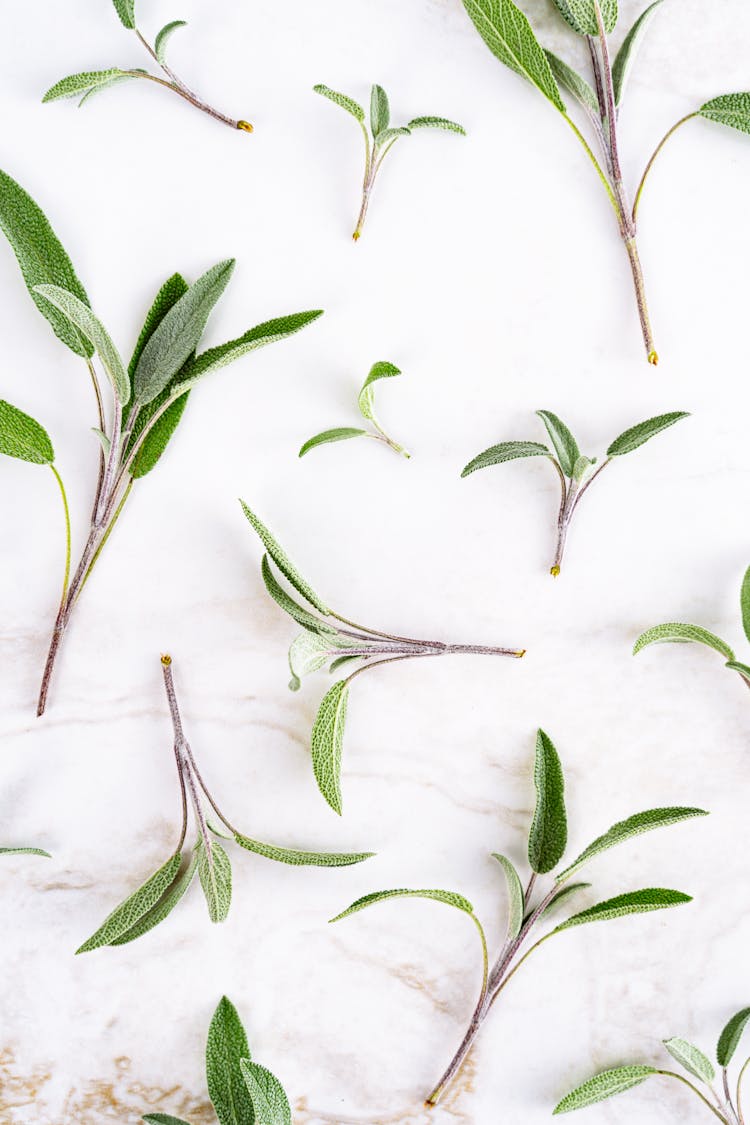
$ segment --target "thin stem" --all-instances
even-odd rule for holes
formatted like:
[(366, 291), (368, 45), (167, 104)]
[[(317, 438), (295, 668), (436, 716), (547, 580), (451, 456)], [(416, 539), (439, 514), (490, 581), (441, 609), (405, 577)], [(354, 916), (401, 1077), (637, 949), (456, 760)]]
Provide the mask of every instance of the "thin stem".
[(65, 563), (64, 578), (60, 606), (64, 605), (68, 589), (71, 561), (71, 530), (69, 506), (66, 493), (62, 479), (54, 464), (50, 464), (49, 466), (57, 481), (60, 490), (64, 512), (66, 541)]
[(135, 480), (131, 477), (114, 513), (107, 524), (105, 531), (82, 579), (76, 595), (76, 599), (80, 595), (94, 568), (104, 547), (114, 528), (118, 520), (132, 489)]
[(186, 741), (185, 748), (192, 770), (202, 790), (213, 810), (223, 823), (235, 837), (242, 834), (232, 825), (220, 810), (216, 802), (212, 796), (205, 783), (198, 768), (190, 746)]
[(679, 120), (671, 127), (659, 143), (654, 151), (647, 164), (640, 181), (635, 197), (632, 212), (633, 221), (635, 222), (642, 193), (648, 176), (658, 156), (668, 141), (679, 128), (687, 122), (700, 115), (696, 112), (692, 112)]
[(186, 787), (181, 756), (176, 740), (173, 747), (176, 762), (181, 794), (182, 820), (179, 841), (176, 851), (181, 853), (186, 836), (188, 815)]
[(611, 205), (617, 216), (619, 222), (620, 216), (620, 212), (617, 200), (607, 177), (587, 141), (575, 123), (566, 112), (562, 112), (562, 115), (579, 140), (596, 171), (607, 193)]
[[(587, 35), (586, 38), (590, 56), (595, 83), (595, 87), (600, 116), (600, 125), (606, 126), (607, 118), (607, 105), (605, 97), (601, 66), (601, 61), (597, 53), (597, 48), (596, 39), (592, 36)], [(609, 157), (608, 151), (606, 156)]]
[(524, 895), (524, 906), (528, 908), (537, 877), (536, 873), (532, 871)]
[[(722, 1082), (725, 1101), (725, 1107), (734, 1125), (739, 1125), (739, 1118), (734, 1106), (729, 1085), (729, 1081), (727, 1067), (722, 1067)], [(721, 1106), (721, 1100), (715, 1093), (714, 1095), (717, 1099), (717, 1103)]]
[[(106, 433), (106, 424), (103, 401), (100, 386), (96, 369), (91, 359), (87, 357), (86, 361), (96, 398), (99, 429), (102, 433)], [(94, 519), (99, 502), (103, 483), (106, 460), (103, 447), (100, 445), (99, 470), (94, 502), (92, 510), (92, 520)]]
[(711, 1113), (726, 1125), (730, 1125), (723, 1113), (716, 1109), (700, 1091), (695, 1085), (678, 1073), (666, 1070), (656, 1070), (656, 1074), (674, 1078), (689, 1088), (703, 1103), (710, 1111)]
[(610, 145), (610, 155), (613, 179), (619, 183), (622, 179), (618, 149), (616, 104), (607, 36), (599, 2), (594, 0), (594, 9), (597, 22), (601, 55), (601, 81), (603, 85), (603, 102), (600, 100), (600, 106), (606, 113)]
[(582, 497), (593, 482), (604, 469), (612, 462), (613, 458), (609, 457), (603, 461), (579, 490), (575, 499), (573, 506), (573, 511), (578, 505)]
[(97, 529), (101, 528), (104, 522), (106, 508), (112, 497), (112, 493), (120, 458), (120, 454), (122, 418), (122, 407), (119, 400), (115, 398), (109, 453), (107, 458), (102, 485), (94, 521), (94, 525)]
[(742, 1105), (742, 1085), (743, 1079), (750, 1063), (750, 1057), (744, 1063), (739, 1073), (737, 1084), (736, 1098), (737, 1112), (740, 1125), (745, 1125), (745, 1120)]
[(489, 962), (486, 938), (482, 925), (478, 918), (472, 912), (471, 917), (475, 924), (479, 934), (482, 947), (483, 961), (483, 976), (481, 994), (480, 998), (483, 1002), (487, 992), (489, 968)]

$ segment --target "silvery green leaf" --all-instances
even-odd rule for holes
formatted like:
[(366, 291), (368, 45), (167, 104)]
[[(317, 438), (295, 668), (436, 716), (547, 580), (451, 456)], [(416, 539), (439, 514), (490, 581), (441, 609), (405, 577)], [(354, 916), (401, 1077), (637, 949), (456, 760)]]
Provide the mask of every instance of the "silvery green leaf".
[(564, 778), (559, 756), (549, 737), (540, 729), (537, 733), (535, 756), (534, 781), (537, 795), (535, 810), (529, 836), (528, 851), (529, 862), (532, 870), (538, 874), (548, 873), (556, 866), (564, 853), (567, 841), (567, 822), (564, 795)]
[[(578, 34), (588, 36), (599, 36), (599, 27), (596, 15), (595, 0), (554, 0), (555, 5), (565, 20)], [(599, 5), (605, 30), (609, 34), (614, 30), (618, 16), (618, 7), (617, 0), (599, 0)]]
[(376, 903), (392, 899), (406, 897), (427, 899), (439, 902), (456, 908), (466, 913), (473, 915), (474, 911), (473, 905), (463, 896), (457, 893), (443, 890), (428, 890), (395, 889), (370, 893), (356, 900), (345, 910), (329, 921), (335, 922), (362, 910)]
[(259, 1065), (243, 1059), (240, 1063), (240, 1069), (253, 1105), (254, 1115), (254, 1125), (291, 1125), (292, 1121), (289, 1103), (283, 1087), (271, 1072)]
[(268, 529), (243, 501), (240, 501), (244, 514), (261, 540), (268, 554), (288, 581), (306, 601), (321, 613), (328, 617), (331, 611), (322, 601), (298, 572)]
[(535, 36), (527, 17), (511, 0), (463, 0), (466, 10), (486, 44), (499, 60), (519, 75), (535, 85), (546, 98), (561, 112), (565, 113), (565, 106), (545, 53)]
[(206, 375), (224, 367), (248, 353), (261, 347), (284, 339), (294, 334), (323, 315), (323, 310), (310, 310), (273, 319), (256, 326), (237, 338), (210, 349), (198, 355), (187, 366), (184, 373), (180, 375), (179, 386), (188, 389)]
[(81, 332), (98, 354), (118, 401), (123, 407), (130, 399), (130, 384), (124, 364), (120, 355), (103, 324), (86, 304), (73, 294), (58, 286), (50, 285), (37, 285), (35, 290), (65, 315)]
[(317, 93), (327, 98), (344, 109), (362, 123), (365, 121), (365, 111), (358, 103), (349, 97), (333, 90), (322, 84), (318, 84), (312, 88)]
[(744, 575), (741, 587), (740, 598), (741, 611), (743, 627), (747, 639), (750, 640), (750, 568), (749, 566)]
[(625, 88), (636, 57), (649, 26), (662, 0), (657, 0), (645, 9), (637, 19), (625, 38), (612, 66), (612, 74), (615, 102), (619, 106), (622, 101)]
[(750, 687), (750, 666), (737, 661), (728, 661), (726, 667), (732, 670), (737, 671), (748, 684)]
[(481, 453), (466, 465), (461, 474), (462, 478), (477, 470), (503, 463), (515, 459), (540, 456), (550, 457), (550, 452), (547, 447), (539, 443), (532, 442), (509, 441), (493, 446)]
[(198, 847), (198, 874), (207, 903), (210, 920), (214, 923), (224, 922), (228, 915), (231, 903), (232, 881), (231, 864), (227, 852), (215, 841), (208, 850), (205, 846)]
[(401, 136), (408, 136), (411, 132), (409, 128), (403, 126), (396, 128), (388, 128), (381, 131), (377, 137), (377, 150), (382, 149), (385, 145)]
[(374, 410), (374, 384), (382, 379), (395, 377), (402, 374), (401, 370), (388, 361), (377, 361), (371, 368), (359, 393), (358, 400), (359, 409), (363, 417), (368, 420), (376, 421)]
[(343, 666), (352, 662), (358, 661), (360, 657), (356, 655), (348, 655), (339, 657), (332, 661), (328, 669), (329, 673), (333, 673)]
[(29, 293), (39, 309), (63, 343), (78, 355), (90, 357), (94, 350), (66, 316), (37, 293), (34, 288), (40, 284), (58, 285), (76, 296), (88, 305), (88, 297), (74, 270), (71, 262), (44, 214), (23, 188), (4, 172), (0, 172), (0, 225), (7, 238), (16, 257)]
[(373, 857), (376, 853), (324, 853), (296, 850), (269, 844), (240, 835), (236, 835), (235, 839), (238, 844), (247, 850), (271, 860), (293, 866), (339, 867), (357, 864)]
[(270, 564), (268, 555), (264, 554), (262, 562), (262, 575), (267, 591), (282, 609), (298, 623), (311, 632), (327, 635), (335, 635), (336, 630), (317, 618), (307, 610), (294, 601), (291, 597), (280, 585), (273, 574)]
[(103, 431), (96, 427), (92, 427), (92, 431), (100, 443), (102, 451), (106, 460), (109, 455), (111, 447), (111, 443), (110, 439)]
[(544, 424), (556, 453), (561, 467), (565, 475), (569, 477), (573, 476), (576, 463), (580, 456), (580, 451), (577, 443), (571, 432), (558, 416), (549, 411), (543, 410), (535, 411)]
[(719, 1066), (723, 1068), (728, 1067), (740, 1041), (742, 1035), (750, 1019), (750, 1007), (746, 1007), (732, 1016), (722, 1031), (717, 1044), (717, 1059)]
[(729, 661), (734, 661), (734, 653), (724, 641), (716, 635), (697, 625), (675, 622), (670, 622), (655, 626), (644, 631), (636, 640), (633, 651), (634, 656), (651, 644), (659, 642), (690, 642), (701, 643), (717, 651)]
[(647, 888), (639, 891), (625, 893), (599, 903), (574, 915), (556, 927), (553, 933), (559, 933), (574, 927), (592, 922), (616, 919), (629, 915), (649, 912), (668, 908), (692, 901), (692, 897), (678, 891), (662, 888)]
[(148, 878), (145, 883), (132, 894), (111, 913), (102, 925), (76, 952), (78, 954), (90, 951), (112, 943), (135, 926), (138, 921), (153, 908), (177, 876), (181, 865), (182, 857), (178, 852)]
[(600, 1073), (583, 1083), (563, 1098), (554, 1109), (553, 1114), (561, 1114), (587, 1107), (638, 1086), (649, 1077), (658, 1073), (655, 1068), (645, 1065), (630, 1065), (613, 1068)]
[(315, 632), (305, 631), (294, 639), (289, 650), (289, 664), (292, 677), (293, 690), (297, 690), (301, 679), (305, 676), (323, 668), (329, 661), (333, 645), (331, 636)]
[(51, 854), (42, 849), (31, 847), (0, 847), (0, 855), (35, 855), (48, 858), (52, 858)]
[(691, 807), (663, 807), (649, 810), (635, 814), (624, 820), (616, 823), (605, 833), (597, 838), (563, 871), (557, 877), (558, 882), (565, 880), (596, 856), (609, 849), (634, 837), (658, 828), (669, 826), (685, 820), (708, 815), (705, 810)]
[(576, 460), (574, 464), (571, 476), (576, 483), (580, 483), (588, 471), (595, 463), (595, 459), (591, 459), (584, 455), (580, 455)]
[(311, 745), (313, 770), (320, 791), (332, 809), (341, 815), (342, 811), (341, 776), (341, 761), (349, 690), (346, 680), (340, 680), (333, 684), (322, 700), (313, 726)]
[(434, 116), (422, 116), (411, 119), (407, 124), (409, 130), (424, 128), (434, 128), (452, 132), (466, 136), (466, 130), (459, 124), (445, 118)]
[(373, 85), (371, 90), (370, 109), (370, 123), (373, 137), (378, 138), (379, 134), (389, 128), (390, 118), (390, 111), (388, 98), (384, 89), (378, 85)]
[(707, 1056), (698, 1048), (682, 1038), (674, 1037), (663, 1041), (665, 1048), (679, 1064), (693, 1076), (709, 1085), (715, 1079), (715, 1070)]
[(121, 21), (126, 28), (131, 29), (135, 29), (135, 15), (134, 11), (135, 5), (135, 0), (113, 0), (114, 6)]
[(251, 1057), (246, 1034), (235, 1007), (225, 995), (217, 1007), (211, 1021), (208, 1034), (206, 1052), (206, 1071), (208, 1091), (220, 1125), (253, 1125), (254, 1117), (252, 1103), (240, 1070), (240, 1061)]
[(607, 456), (611, 457), (623, 455), (633, 451), (656, 435), (684, 418), (689, 417), (688, 412), (672, 412), (649, 419), (630, 428), (617, 437), (611, 444), (607, 450)]
[(346, 427), (338, 427), (321, 432), (308, 439), (300, 448), (298, 456), (301, 458), (312, 449), (323, 444), (333, 443), (357, 437), (366, 435), (367, 431), (360, 428)]
[(50, 466), (54, 460), (54, 450), (49, 436), (44, 428), (31, 417), (4, 400), (0, 400), (0, 453), (31, 463)]
[(589, 888), (591, 884), (582, 882), (578, 882), (561, 887), (553, 897), (539, 916), (540, 919), (546, 917), (560, 907), (569, 898), (580, 891)]
[(175, 20), (168, 23), (160, 30), (155, 39), (154, 48), (155, 53), (159, 62), (164, 63), (166, 56), (166, 50), (168, 42), (174, 32), (180, 28), (187, 26), (187, 22), (183, 20)]
[(509, 859), (498, 853), (492, 853), (493, 857), (499, 862), (503, 869), (506, 878), (508, 893), (508, 923), (506, 940), (513, 940), (518, 936), (523, 922), (524, 910), (524, 891), (516, 869)]
[(172, 1115), (160, 1113), (143, 1115), (142, 1120), (145, 1122), (151, 1123), (151, 1125), (191, 1125), (183, 1119), (178, 1118)]
[(750, 133), (750, 92), (740, 92), (732, 94), (722, 95), (707, 102), (697, 111), (699, 115), (711, 121), (722, 124), (746, 133)]
[(192, 883), (198, 866), (198, 849), (194, 849), (189, 860), (157, 903), (132, 926), (109, 944), (113, 947), (128, 943), (140, 937), (161, 923), (174, 909), (184, 896)]
[(156, 329), (170, 310), (187, 291), (189, 287), (187, 283), (180, 273), (175, 272), (163, 283), (146, 315), (142, 328), (128, 366), (128, 372), (132, 383), (138, 363), (146, 345)]
[(76, 97), (90, 93), (95, 90), (109, 86), (114, 80), (132, 77), (117, 67), (103, 70), (83, 72), (67, 76), (57, 82), (47, 90), (42, 99), (43, 104), (62, 98)]
[(553, 74), (557, 82), (577, 99), (581, 105), (597, 114), (600, 113), (596, 94), (588, 82), (563, 60), (550, 51), (545, 49), (545, 54)]
[(78, 103), (78, 108), (80, 108), (89, 100), (97, 94), (115, 85), (137, 78), (137, 77), (147, 75), (147, 71), (140, 68), (134, 68), (130, 71), (120, 73), (107, 81), (92, 87), (85, 92)]

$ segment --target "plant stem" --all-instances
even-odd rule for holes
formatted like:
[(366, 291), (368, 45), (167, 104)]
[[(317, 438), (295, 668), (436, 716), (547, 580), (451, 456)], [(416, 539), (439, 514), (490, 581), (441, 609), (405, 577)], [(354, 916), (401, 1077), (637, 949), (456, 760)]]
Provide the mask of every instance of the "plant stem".
[(726, 1117), (709, 1102), (707, 1098), (699, 1091), (695, 1085), (681, 1075), (675, 1072), (664, 1070), (656, 1070), (657, 1074), (674, 1078), (682, 1083), (690, 1089), (704, 1104), (709, 1109), (711, 1113), (726, 1125), (730, 1125)]
[(667, 142), (682, 125), (694, 118), (698, 116), (698, 112), (692, 112), (682, 118), (671, 127), (659, 143), (654, 151), (647, 164), (636, 192), (632, 212), (633, 221), (635, 222), (642, 193), (648, 176), (658, 156)]
[[(86, 361), (90, 375), (96, 399), (99, 427), (101, 433), (106, 433), (106, 424), (103, 401), (100, 386), (96, 369), (91, 359), (87, 357)], [(93, 520), (99, 501), (103, 482), (106, 460), (103, 447), (100, 446), (99, 473), (92, 513)]]
[(750, 1057), (744, 1063), (739, 1073), (737, 1084), (736, 1100), (737, 1106), (737, 1112), (740, 1124), (741, 1125), (745, 1125), (745, 1120), (742, 1107), (742, 1082), (746, 1071), (750, 1063)]
[(67, 593), (70, 573), (71, 559), (71, 530), (69, 506), (66, 493), (62, 479), (54, 464), (50, 464), (50, 468), (56, 479), (60, 490), (64, 512), (66, 541), (65, 563), (64, 578), (60, 606), (64, 604)]
[(352, 235), (352, 239), (356, 242), (360, 239), (367, 213), (371, 194), (374, 184), (376, 172), (376, 168), (374, 164), (368, 166), (363, 186), (361, 204), (355, 229)]
[(115, 525), (118, 520), (132, 489), (135, 480), (131, 477), (114, 513), (107, 524), (106, 528), (99, 544), (84, 575), (79, 587), (77, 597), (81, 593), (92, 572), (107, 541), (113, 530)]

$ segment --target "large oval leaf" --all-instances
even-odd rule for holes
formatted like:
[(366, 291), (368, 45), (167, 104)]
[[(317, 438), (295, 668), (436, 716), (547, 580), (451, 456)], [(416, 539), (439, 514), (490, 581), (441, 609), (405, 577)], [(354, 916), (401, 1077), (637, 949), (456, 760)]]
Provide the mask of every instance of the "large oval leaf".
[(715, 1070), (707, 1056), (698, 1048), (686, 1040), (678, 1037), (674, 1037), (663, 1041), (664, 1046), (673, 1058), (694, 1077), (707, 1084), (712, 1083), (715, 1077)]
[(328, 691), (321, 702), (313, 727), (311, 744), (313, 769), (320, 791), (330, 806), (341, 816), (342, 810), (341, 773), (341, 761), (349, 690), (347, 680), (338, 680)]
[(375, 138), (389, 128), (390, 119), (390, 111), (388, 98), (384, 89), (377, 84), (372, 86), (370, 104), (370, 122), (372, 133)]
[(651, 644), (672, 642), (677, 643), (684, 643), (691, 642), (703, 644), (713, 649), (730, 661), (734, 661), (734, 654), (730, 647), (718, 636), (699, 626), (691, 624), (675, 622), (668, 622), (653, 627), (643, 632), (636, 640), (633, 651), (634, 656)]
[(510, 441), (493, 446), (484, 451), (467, 464), (460, 474), (462, 478), (477, 470), (503, 463), (515, 459), (540, 456), (550, 457), (550, 452), (547, 447), (539, 443), (533, 442)]
[(750, 1019), (750, 1007), (746, 1007), (732, 1016), (722, 1031), (717, 1044), (717, 1062), (723, 1068), (729, 1066), (745, 1029)]
[(722, 95), (710, 100), (700, 107), (698, 114), (706, 119), (750, 134), (750, 92), (740, 92), (731, 94)]
[(565, 113), (565, 106), (545, 53), (538, 41), (525, 14), (510, 0), (463, 0), (467, 12), (485, 43), (500, 61), (516, 73), (530, 82), (561, 112)]
[(32, 418), (4, 400), (0, 400), (0, 453), (34, 464), (51, 465), (54, 460), (54, 450), (49, 436), (44, 428)]
[(610, 1069), (600, 1073), (583, 1083), (563, 1098), (554, 1109), (553, 1114), (563, 1114), (595, 1104), (639, 1085), (649, 1077), (658, 1073), (655, 1068), (645, 1065), (629, 1065)]
[(555, 867), (564, 853), (567, 841), (567, 822), (564, 795), (564, 778), (559, 756), (549, 737), (541, 729), (537, 732), (534, 778), (537, 797), (535, 810), (529, 836), (528, 851), (529, 862), (533, 871), (539, 874), (547, 873)]
[(240, 1070), (240, 1061), (251, 1057), (246, 1034), (236, 1009), (229, 999), (224, 995), (215, 1011), (209, 1028), (206, 1051), (206, 1071), (208, 1091), (220, 1125), (253, 1125), (252, 1102)]

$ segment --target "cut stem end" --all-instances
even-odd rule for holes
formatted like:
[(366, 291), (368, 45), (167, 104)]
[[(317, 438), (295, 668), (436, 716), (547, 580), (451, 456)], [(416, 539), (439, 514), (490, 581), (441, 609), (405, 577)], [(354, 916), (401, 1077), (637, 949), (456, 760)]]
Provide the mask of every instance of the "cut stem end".
[(237, 129), (243, 131), (250, 133), (254, 133), (254, 127), (250, 122), (243, 120), (237, 120)]
[(658, 354), (655, 350), (651, 350), (648, 354), (647, 358), (649, 364), (653, 366), (657, 366), (659, 362), (659, 358)]
[(561, 574), (561, 569), (559, 565), (553, 565), (550, 569), (550, 573), (552, 577), (557, 577)]

